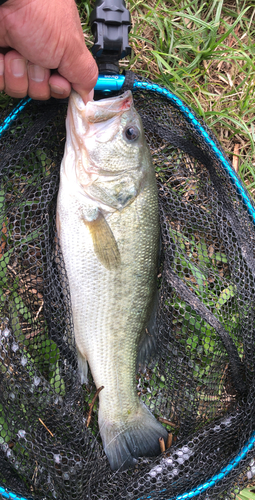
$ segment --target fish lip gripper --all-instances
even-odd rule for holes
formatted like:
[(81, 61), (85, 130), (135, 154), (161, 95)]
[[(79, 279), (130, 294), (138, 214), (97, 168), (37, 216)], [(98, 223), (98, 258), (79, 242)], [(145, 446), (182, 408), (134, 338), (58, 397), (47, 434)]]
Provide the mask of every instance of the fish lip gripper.
[(125, 5), (125, 0), (115, 0), (113, 3), (112, 0), (97, 0), (90, 17), (91, 28), (94, 36), (94, 44), (92, 48), (92, 52), (98, 65), (100, 74), (119, 74), (119, 66), (118, 61), (123, 58), (131, 54), (131, 48), (128, 41), (128, 34), (131, 28), (131, 21), (130, 14)]

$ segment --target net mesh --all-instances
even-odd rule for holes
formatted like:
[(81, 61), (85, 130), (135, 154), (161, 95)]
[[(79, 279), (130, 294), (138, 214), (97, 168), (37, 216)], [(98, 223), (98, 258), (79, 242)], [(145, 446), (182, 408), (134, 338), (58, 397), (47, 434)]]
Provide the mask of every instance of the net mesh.
[[(140, 397), (167, 429), (172, 439), (172, 446), (156, 458), (141, 458), (133, 470), (112, 472), (102, 447), (97, 422), (98, 402), (91, 403), (97, 390), (90, 375), (88, 385), (81, 386), (78, 373), (68, 283), (63, 277), (65, 270), (56, 235), (55, 212), (59, 178), (59, 169), (64, 150), (66, 102), (30, 103), (1, 139), (0, 204), (0, 479), (2, 498), (9, 498), (8, 490), (25, 498), (70, 500), (97, 499), (171, 499), (195, 489), (194, 494), (206, 498), (231, 498), (251, 480), (255, 472), (252, 447), (219, 478), (213, 477), (231, 462), (252, 438), (255, 427), (254, 339), (255, 285), (254, 224), (232, 182), (212, 149), (193, 125), (165, 96), (142, 88), (134, 93), (135, 106), (143, 121), (155, 168), (158, 185), (162, 243), (161, 260), (158, 272), (159, 304), (157, 318), (159, 328), (157, 351), (152, 363), (137, 374), (137, 390)], [(207, 132), (224, 155), (212, 134), (203, 123)], [(210, 488), (200, 487), (211, 479)]]

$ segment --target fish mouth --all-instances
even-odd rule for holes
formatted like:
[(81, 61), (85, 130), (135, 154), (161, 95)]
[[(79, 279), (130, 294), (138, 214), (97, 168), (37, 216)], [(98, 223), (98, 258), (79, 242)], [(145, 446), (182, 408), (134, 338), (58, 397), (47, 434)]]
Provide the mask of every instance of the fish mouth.
[(126, 91), (123, 95), (119, 96), (116, 100), (116, 97), (105, 99), (99, 101), (93, 102), (89, 102), (86, 107), (86, 118), (88, 122), (93, 123), (103, 122), (123, 113), (131, 108), (133, 104), (133, 100), (131, 91)]
[(80, 96), (75, 92), (73, 90), (70, 99), (72, 99), (77, 109), (82, 112), (83, 116), (88, 123), (97, 123), (105, 121), (115, 117), (116, 115), (120, 115), (131, 108), (132, 108), (133, 104), (133, 100), (132, 93), (129, 89), (121, 95), (116, 97), (107, 98), (97, 101), (89, 101), (85, 106)]

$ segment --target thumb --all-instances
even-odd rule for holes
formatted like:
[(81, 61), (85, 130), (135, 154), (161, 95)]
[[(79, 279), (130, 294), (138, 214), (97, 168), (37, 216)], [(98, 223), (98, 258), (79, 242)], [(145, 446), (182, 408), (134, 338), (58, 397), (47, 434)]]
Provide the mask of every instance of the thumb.
[(98, 67), (93, 57), (85, 45), (85, 52), (77, 59), (76, 64), (78, 78), (76, 81), (75, 77), (71, 83), (74, 90), (80, 94), (85, 103), (87, 102), (88, 95), (95, 86), (98, 78)]
[(70, 43), (67, 49), (64, 53), (58, 69), (59, 74), (65, 78), (70, 82), (73, 89), (80, 94), (85, 104), (89, 99), (89, 95), (97, 82), (98, 76), (98, 67), (93, 57), (87, 48), (83, 40), (79, 50), (76, 43)]
[(65, 20), (65, 24), (66, 28), (65, 33), (61, 32), (61, 44), (63, 48), (62, 56), (58, 68), (58, 72), (71, 83), (72, 88), (80, 94), (85, 103), (89, 100), (89, 95), (97, 82), (98, 74), (98, 69), (94, 59), (85, 44), (83, 32), (77, 7), (74, 0), (62, 0), (61, 5), (61, 12), (63, 12), (63, 3), (67, 5)]

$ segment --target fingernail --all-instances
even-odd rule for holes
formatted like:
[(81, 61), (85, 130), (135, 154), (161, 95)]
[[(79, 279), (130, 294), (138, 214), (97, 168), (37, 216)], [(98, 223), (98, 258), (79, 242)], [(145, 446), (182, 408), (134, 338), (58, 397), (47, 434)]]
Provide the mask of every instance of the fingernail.
[(94, 95), (94, 89), (92, 89), (89, 93), (87, 97), (87, 102), (92, 101), (93, 101)]
[(60, 95), (65, 93), (64, 89), (58, 86), (54, 85), (50, 85), (50, 88), (53, 93), (60, 94)]
[(32, 80), (39, 83), (39, 82), (43, 82), (45, 78), (45, 69), (38, 65), (32, 64), (28, 66), (29, 76), (31, 79)]
[(2, 59), (0, 59), (0, 75), (1, 77), (4, 73), (4, 60)]
[(23, 77), (25, 73), (26, 69), (26, 63), (24, 59), (12, 59), (10, 63), (12, 72), (14, 77)]
[(85, 104), (86, 104), (90, 101), (93, 101), (94, 95), (94, 89), (93, 89), (88, 93), (82, 93), (80, 94)]

